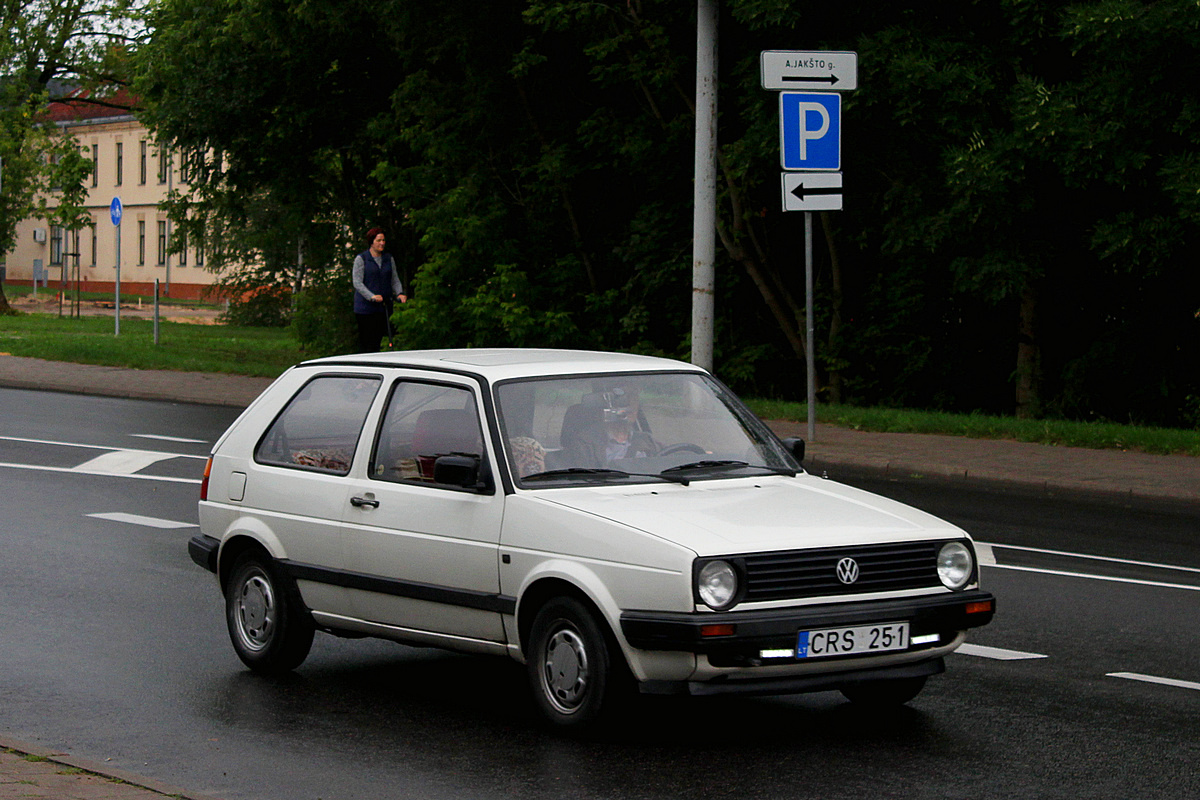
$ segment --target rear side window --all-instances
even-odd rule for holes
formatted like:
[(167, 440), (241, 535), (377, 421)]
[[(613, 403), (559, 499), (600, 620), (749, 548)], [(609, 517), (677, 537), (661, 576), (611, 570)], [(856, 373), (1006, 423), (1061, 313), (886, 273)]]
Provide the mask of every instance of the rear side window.
[(255, 450), (255, 461), (264, 464), (292, 467), (341, 475), (348, 474), (365, 418), (381, 383), (381, 378), (370, 376), (331, 375), (318, 377), (310, 381), (292, 398), (267, 431)]
[(474, 393), (462, 387), (431, 383), (400, 381), (395, 385), (384, 415), (369, 472), (371, 478), (390, 481), (433, 483), (433, 463), (442, 455), (468, 455), (482, 461), (483, 454), (481, 430)]

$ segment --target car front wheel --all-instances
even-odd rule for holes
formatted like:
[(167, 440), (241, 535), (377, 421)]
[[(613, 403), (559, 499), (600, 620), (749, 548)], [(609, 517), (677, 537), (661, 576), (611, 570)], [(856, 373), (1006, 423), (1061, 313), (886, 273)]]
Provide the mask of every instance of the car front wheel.
[(580, 602), (571, 597), (558, 597), (550, 601), (538, 612), (531, 630), (531, 648), (527, 668), (538, 706), (547, 718), (555, 724), (566, 727), (582, 727), (594, 722), (612, 708), (624, 666), (621, 654), (605, 635), (593, 613)]
[(248, 553), (237, 559), (226, 589), (226, 619), (233, 646), (240, 659), (254, 671), (266, 674), (280, 674), (298, 667), (308, 655), (314, 636), (314, 626), (292, 582), (281, 574), (270, 558), (257, 553)]

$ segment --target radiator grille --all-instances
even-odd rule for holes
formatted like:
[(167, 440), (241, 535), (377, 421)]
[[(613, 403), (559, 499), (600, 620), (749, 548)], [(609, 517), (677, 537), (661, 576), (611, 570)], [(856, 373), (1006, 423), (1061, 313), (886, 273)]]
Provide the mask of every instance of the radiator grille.
[[(944, 541), (845, 547), (760, 554), (743, 557), (747, 586), (744, 601), (762, 601), (915, 589), (942, 586), (937, 573), (937, 555)], [(839, 579), (838, 563), (847, 558), (853, 559), (858, 569), (857, 580), (848, 584)]]

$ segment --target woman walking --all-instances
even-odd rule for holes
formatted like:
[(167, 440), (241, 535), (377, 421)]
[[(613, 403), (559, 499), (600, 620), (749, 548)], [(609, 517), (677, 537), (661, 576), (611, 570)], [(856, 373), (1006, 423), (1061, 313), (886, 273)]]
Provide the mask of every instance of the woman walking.
[(352, 270), (352, 278), (354, 289), (354, 309), (358, 330), (359, 352), (378, 352), (383, 336), (390, 331), (390, 316), (393, 297), (403, 303), (408, 301), (397, 273), (392, 256), (384, 252), (387, 240), (381, 228), (373, 228), (368, 231), (366, 238), (368, 249), (356, 257)]

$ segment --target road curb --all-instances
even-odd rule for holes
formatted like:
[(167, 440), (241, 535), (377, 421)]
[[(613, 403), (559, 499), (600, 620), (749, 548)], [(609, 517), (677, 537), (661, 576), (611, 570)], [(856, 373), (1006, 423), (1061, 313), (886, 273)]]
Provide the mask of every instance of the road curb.
[(221, 800), (217, 796), (189, 791), (140, 774), (112, 767), (111, 765), (77, 757), (71, 754), (0, 735), (0, 749), (5, 749), (72, 768), (81, 770), (114, 780), (119, 781), (169, 797), (177, 797), (186, 800)]

